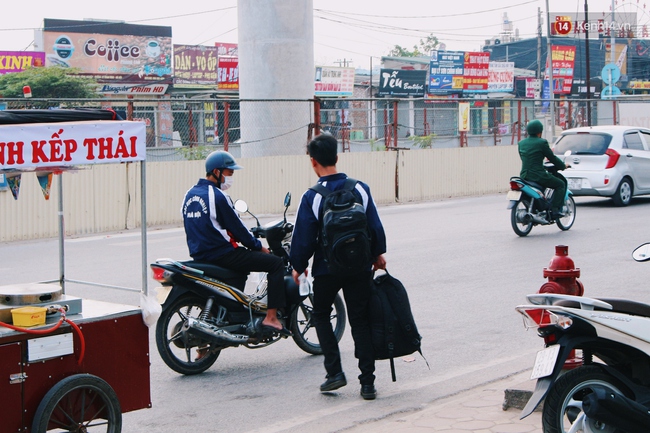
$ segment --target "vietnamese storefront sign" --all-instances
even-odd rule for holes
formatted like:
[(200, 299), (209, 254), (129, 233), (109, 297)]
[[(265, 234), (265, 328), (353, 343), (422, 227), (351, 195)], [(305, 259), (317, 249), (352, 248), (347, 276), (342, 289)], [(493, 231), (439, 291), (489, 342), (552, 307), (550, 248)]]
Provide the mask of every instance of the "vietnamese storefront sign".
[(46, 55), (46, 66), (57, 66), (79, 68), (83, 73), (92, 75), (100, 81), (124, 81), (137, 82), (171, 80), (172, 70), (171, 66), (172, 52), (171, 37), (162, 37), (77, 33), (64, 33), (53, 31), (43, 31), (44, 48)]
[(426, 76), (427, 70), (408, 70), (386, 69), (380, 69), (380, 75), (378, 92), (378, 96), (421, 97), (425, 95)]
[(8, 73), (21, 72), (33, 67), (41, 67), (45, 66), (45, 52), (9, 51), (0, 51), (0, 75)]
[(234, 43), (227, 43), (217, 42), (216, 41), (215, 46), (217, 49), (219, 57), (220, 56), (238, 56), (238, 44)]
[[(553, 94), (571, 94), (573, 80), (576, 46), (564, 46), (552, 45), (552, 58)], [(546, 69), (543, 94), (548, 95), (548, 82), (549, 74), (547, 61), (547, 71)], [(547, 96), (543, 97), (547, 100)]]
[(428, 93), (433, 94), (440, 93), (461, 92), (463, 89), (464, 63), (465, 59), (464, 52), (440, 51), (432, 51), (431, 55), (429, 73)]
[(355, 71), (354, 68), (319, 66), (315, 67), (315, 96), (353, 96)]
[(230, 56), (220, 56), (218, 58), (218, 76), (217, 85), (218, 89), (231, 90), (239, 90), (239, 80), (238, 57)]
[(104, 84), (99, 86), (99, 92), (105, 94), (116, 94), (139, 95), (161, 95), (165, 94), (168, 88), (168, 84), (161, 84), (152, 83), (148, 84)]
[(514, 89), (514, 62), (489, 62), (488, 81), (487, 92), (512, 92)]
[(145, 159), (145, 129), (141, 122), (115, 121), (105, 122), (73, 122), (49, 124), (0, 125), (0, 170), (4, 171), (41, 170), (74, 165), (140, 161)]
[(219, 48), (211, 46), (183, 45), (173, 45), (174, 55), (174, 84), (203, 85), (210, 85), (215, 86), (217, 83), (217, 62), (219, 54)]
[(487, 91), (488, 87), (489, 65), (489, 52), (464, 52), (463, 73), (463, 91)]

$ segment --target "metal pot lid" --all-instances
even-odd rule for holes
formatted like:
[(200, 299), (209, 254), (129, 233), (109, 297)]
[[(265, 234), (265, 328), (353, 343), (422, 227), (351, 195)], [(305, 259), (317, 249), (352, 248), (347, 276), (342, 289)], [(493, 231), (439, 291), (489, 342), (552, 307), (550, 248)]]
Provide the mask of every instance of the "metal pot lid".
[(26, 283), (28, 284), (19, 284), (0, 286), (0, 304), (15, 306), (19, 306), (35, 304), (58, 300), (62, 297), (63, 291), (62, 287), (57, 284)]

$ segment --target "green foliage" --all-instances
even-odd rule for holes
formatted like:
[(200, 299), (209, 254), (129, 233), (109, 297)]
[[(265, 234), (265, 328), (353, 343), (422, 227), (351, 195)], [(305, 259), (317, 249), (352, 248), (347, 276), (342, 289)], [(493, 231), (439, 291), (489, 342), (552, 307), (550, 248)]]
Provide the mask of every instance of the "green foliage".
[(427, 39), (420, 39), (419, 44), (413, 46), (413, 50), (411, 51), (399, 45), (395, 45), (387, 55), (393, 57), (418, 57), (429, 56), (431, 51), (435, 50), (439, 46), (439, 39), (431, 34), (425, 38)]
[(97, 98), (101, 96), (97, 93), (98, 84), (93, 78), (78, 75), (80, 69), (55, 67), (36, 67), (22, 72), (0, 75), (0, 96), (6, 98), (23, 98), (23, 86), (30, 86), (33, 98)]
[(377, 138), (370, 138), (369, 141), (371, 151), (384, 151), (386, 150), (385, 145), (383, 142), (379, 142), (379, 144)]
[(185, 146), (179, 149), (181, 153), (186, 160), (204, 160), (211, 152), (215, 150), (213, 145), (209, 147), (207, 146)]
[(413, 141), (414, 145), (422, 149), (428, 149), (432, 148), (433, 140), (435, 138), (436, 134), (432, 134), (434, 133), (424, 136), (416, 136), (414, 135), (409, 137), (410, 140)]

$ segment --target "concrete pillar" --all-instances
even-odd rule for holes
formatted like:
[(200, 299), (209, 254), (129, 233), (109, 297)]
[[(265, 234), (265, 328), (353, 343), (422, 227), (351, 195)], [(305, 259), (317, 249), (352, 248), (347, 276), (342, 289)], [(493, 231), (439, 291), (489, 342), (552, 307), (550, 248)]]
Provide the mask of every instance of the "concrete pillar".
[[(314, 97), (313, 7), (313, 0), (238, 0), (239, 64), (239, 93), (241, 100), (241, 144), (242, 157), (251, 157), (305, 153), (305, 148), (309, 124), (312, 120), (312, 105), (308, 100)], [(270, 100), (284, 99), (301, 100), (297, 102), (279, 101), (271, 102), (258, 102), (250, 100)]]

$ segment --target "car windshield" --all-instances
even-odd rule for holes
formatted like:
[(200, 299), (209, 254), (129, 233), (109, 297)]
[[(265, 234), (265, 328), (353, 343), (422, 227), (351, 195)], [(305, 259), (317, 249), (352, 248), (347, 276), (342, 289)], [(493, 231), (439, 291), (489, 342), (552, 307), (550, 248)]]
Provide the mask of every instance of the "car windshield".
[(612, 139), (612, 136), (608, 134), (601, 134), (586, 132), (582, 133), (577, 133), (563, 134), (555, 144), (554, 147), (554, 154), (562, 155), (571, 150), (571, 154), (584, 155), (603, 155), (607, 149)]

